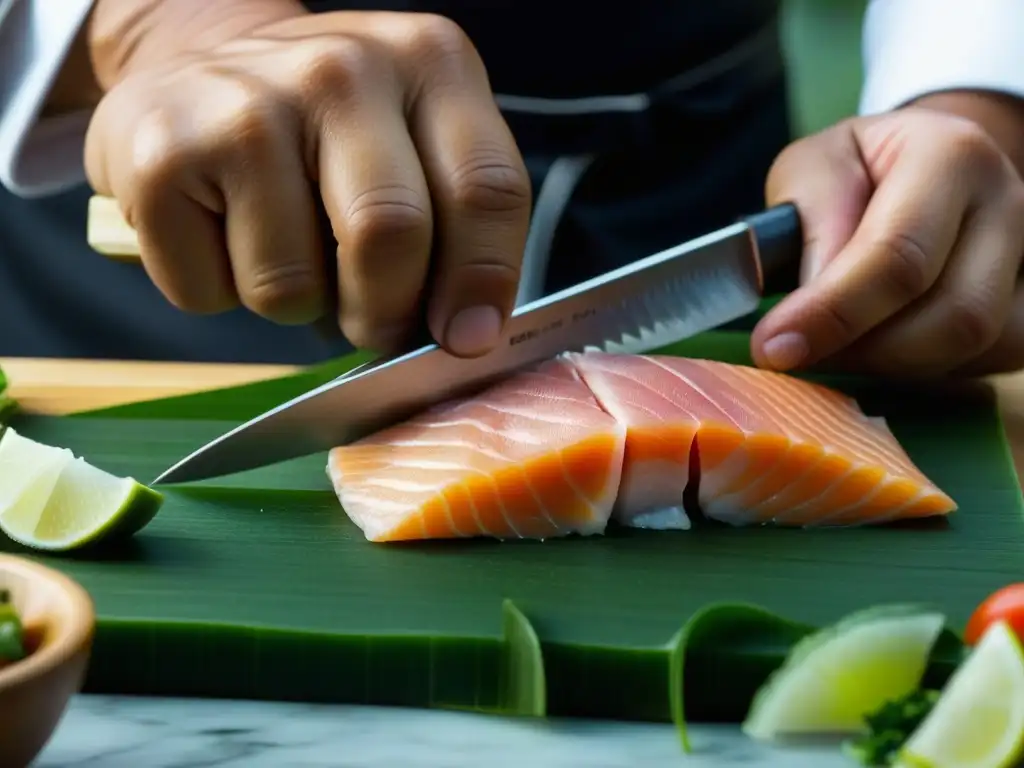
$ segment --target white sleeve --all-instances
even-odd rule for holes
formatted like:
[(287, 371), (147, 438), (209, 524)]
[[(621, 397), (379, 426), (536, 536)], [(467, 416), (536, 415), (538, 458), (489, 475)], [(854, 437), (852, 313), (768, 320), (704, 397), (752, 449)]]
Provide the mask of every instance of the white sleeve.
[(973, 89), (993, 91), (1024, 97), (1024, 0), (870, 0), (864, 21), (863, 50), (865, 81), (860, 103), (860, 114), (875, 114), (893, 109), (925, 94), (954, 89)]
[(39, 115), (55, 79), (73, 43), (93, 4), (93, 0), (0, 0), (0, 184), (21, 197), (36, 197), (56, 193), (84, 181), (83, 150), (85, 133), (90, 116), (89, 110), (40, 120)]

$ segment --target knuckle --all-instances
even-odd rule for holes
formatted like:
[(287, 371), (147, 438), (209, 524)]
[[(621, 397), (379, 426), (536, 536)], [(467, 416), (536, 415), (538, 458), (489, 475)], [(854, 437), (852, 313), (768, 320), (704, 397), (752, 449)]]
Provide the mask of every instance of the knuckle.
[(423, 62), (460, 62), (470, 55), (473, 48), (469, 38), (456, 22), (444, 16), (436, 14), (422, 14), (416, 20), (407, 38), (406, 44), (408, 52), (415, 60)]
[(531, 189), (529, 177), (520, 164), (515, 162), (502, 151), (496, 148), (477, 152), (455, 169), (451, 176), (452, 197), (456, 207), (462, 210), (490, 213), (527, 214), (531, 203)]
[(982, 127), (972, 120), (965, 119), (950, 120), (947, 137), (951, 146), (966, 153), (988, 152), (997, 147), (990, 136)]
[(238, 299), (228, 280), (214, 280), (197, 282), (192, 275), (156, 249), (144, 247), (142, 255), (143, 264), (150, 279), (167, 301), (176, 308), (187, 313), (201, 315), (216, 315), (238, 307)]
[(785, 176), (794, 169), (800, 167), (809, 151), (812, 151), (831, 135), (830, 129), (822, 134), (800, 138), (790, 143), (777, 154), (770, 167), (767, 177), (769, 185), (779, 176)]
[(185, 166), (190, 164), (193, 151), (191, 143), (179, 135), (175, 117), (168, 108), (155, 107), (145, 111), (140, 117), (132, 136), (130, 151), (132, 174), (138, 187), (143, 192), (170, 182), (179, 177)]
[(315, 99), (328, 98), (333, 101), (344, 100), (366, 79), (367, 71), (370, 66), (371, 52), (368, 46), (358, 38), (337, 35), (332, 37), (307, 41), (299, 51), (294, 71), (300, 91)]
[(1001, 324), (996, 314), (991, 308), (989, 302), (982, 301), (970, 296), (958, 296), (951, 299), (947, 309), (947, 329), (954, 341), (966, 353), (977, 354), (992, 345), (997, 339), (1001, 330)]
[(282, 121), (287, 119), (282, 104), (268, 88), (238, 79), (226, 79), (219, 83), (215, 111), (207, 111), (200, 122), (192, 119), (193, 115), (171, 107), (155, 106), (147, 110), (140, 118), (133, 135), (131, 151), (133, 177), (142, 190), (156, 190), (168, 184), (177, 182), (186, 185), (189, 179), (194, 182), (200, 168), (224, 170), (223, 165), (248, 165), (273, 154), (281, 144)]
[(385, 353), (394, 350), (407, 333), (408, 328), (405, 323), (376, 318), (350, 312), (342, 312), (339, 325), (344, 336), (355, 348), (375, 351)]
[(282, 104), (270, 89), (261, 84), (240, 79), (233, 79), (224, 83), (217, 101), (217, 112), (209, 116), (200, 141), (210, 153), (216, 153), (220, 156), (231, 156), (241, 153), (246, 157), (257, 157), (272, 150), (279, 140), (280, 127), (284, 112)]
[(918, 298), (927, 291), (931, 284), (932, 278), (928, 253), (923, 244), (910, 234), (897, 232), (888, 235), (881, 245), (883, 251), (887, 256), (886, 265), (883, 275), (884, 287), (898, 299), (909, 300)]
[(950, 121), (950, 127), (947, 134), (947, 146), (951, 156), (962, 164), (970, 164), (971, 168), (985, 172), (985, 173), (1005, 171), (1005, 161), (1002, 151), (986, 130), (973, 121), (965, 119)]
[(828, 337), (844, 344), (858, 337), (863, 330), (855, 321), (849, 308), (843, 305), (827, 302), (820, 307), (822, 327), (829, 329)]
[(193, 292), (178, 286), (163, 286), (159, 289), (171, 305), (183, 312), (196, 315), (211, 316), (227, 312), (237, 307), (238, 303), (236, 299), (228, 294), (216, 294), (204, 292)]
[(148, 276), (153, 284), (170, 304), (177, 309), (183, 312), (195, 314), (213, 314), (217, 311), (211, 304), (207, 295), (188, 290), (187, 284), (183, 283), (172, 270), (169, 274), (163, 267), (162, 259), (155, 257), (148, 248), (142, 247), (142, 261)]
[(176, 194), (175, 190), (196, 188), (195, 173), (198, 152), (194, 144), (186, 138), (180, 137), (174, 127), (174, 118), (166, 110), (156, 109), (146, 112), (139, 121), (131, 141), (127, 184), (118, 196), (122, 203), (122, 214), (126, 222), (142, 237), (152, 224), (163, 216), (168, 194)]
[(347, 208), (344, 238), (355, 252), (374, 251), (381, 245), (399, 240), (429, 239), (432, 224), (430, 212), (413, 189), (399, 185), (388, 185), (361, 192)]
[(241, 289), (242, 302), (250, 310), (262, 316), (284, 322), (304, 322), (317, 317), (320, 309), (319, 282), (311, 264), (303, 262), (284, 261), (252, 268), (248, 273)]
[(373, 349), (372, 337), (369, 331), (369, 326), (359, 318), (352, 317), (349, 313), (343, 313), (339, 319), (339, 326), (344, 336), (353, 347), (357, 349)]

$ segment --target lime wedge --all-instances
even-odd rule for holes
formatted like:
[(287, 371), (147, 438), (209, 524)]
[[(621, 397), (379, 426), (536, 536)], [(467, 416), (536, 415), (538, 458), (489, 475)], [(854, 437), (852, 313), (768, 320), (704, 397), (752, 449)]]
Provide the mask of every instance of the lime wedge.
[(1024, 649), (1007, 623), (999, 622), (992, 625), (969, 656), (951, 677), (931, 712), (906, 742), (895, 764), (901, 768), (1007, 768), (1018, 765), (1024, 757)]
[(870, 609), (852, 614), (834, 625), (814, 633), (796, 644), (783, 664), (757, 692), (742, 729), (751, 738), (768, 740), (789, 735), (862, 733), (866, 727), (865, 716), (890, 700), (905, 696), (917, 688), (925, 671), (930, 653), (945, 624), (944, 615), (917, 607), (896, 605)]
[(162, 505), (162, 495), (130, 478), (121, 478), (101, 470), (74, 456), (70, 450), (46, 445), (24, 437), (8, 426), (0, 439), (0, 529), (11, 539), (25, 546), (45, 551), (65, 551), (80, 548), (112, 538), (130, 536), (150, 522)]
[(11, 428), (7, 428), (0, 437), (0, 519), (8, 517), (17, 525), (31, 527), (38, 521), (62, 470), (74, 458), (70, 451), (41, 444), (23, 437)]

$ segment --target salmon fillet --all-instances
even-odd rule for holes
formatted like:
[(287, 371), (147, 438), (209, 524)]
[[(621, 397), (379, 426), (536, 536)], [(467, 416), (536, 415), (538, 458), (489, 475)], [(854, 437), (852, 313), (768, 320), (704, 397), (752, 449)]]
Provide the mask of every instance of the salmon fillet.
[(838, 526), (872, 524), (951, 513), (957, 505), (915, 466), (882, 419), (866, 416), (854, 400), (839, 392), (786, 375), (718, 362), (665, 356), (589, 353), (566, 355), (516, 375), (473, 397), (439, 405), (401, 424), (329, 453), (328, 474), (345, 511), (372, 542), (462, 537), (532, 538), (603, 533), (610, 517), (627, 526), (660, 529), (687, 529), (691, 523), (684, 493), (693, 481), (700, 513), (732, 525)]
[(555, 359), (498, 384), (477, 397), (439, 405), (403, 423), (330, 452), (328, 471), (342, 506), (371, 542), (479, 536), (502, 538), (544, 538), (575, 533), (586, 535), (604, 532), (615, 500), (621, 473), (627, 428), (602, 409), (571, 363), (565, 359)]
[(867, 417), (853, 399), (840, 392), (780, 373), (718, 362), (663, 356), (589, 354), (568, 356), (605, 410), (627, 427), (625, 463), (616, 512), (626, 518), (655, 509), (681, 503), (693, 450), (700, 473), (698, 498), (701, 511), (710, 518), (733, 524), (840, 525), (888, 522), (894, 519), (946, 514), (957, 508), (952, 499), (933, 485), (913, 463), (882, 419)]

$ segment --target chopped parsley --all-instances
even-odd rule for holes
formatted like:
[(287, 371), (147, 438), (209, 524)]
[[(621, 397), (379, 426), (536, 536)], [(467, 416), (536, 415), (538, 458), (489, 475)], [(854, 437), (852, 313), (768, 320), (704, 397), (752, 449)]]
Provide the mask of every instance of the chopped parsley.
[(846, 752), (865, 766), (890, 766), (905, 742), (929, 714), (939, 697), (939, 692), (932, 690), (918, 690), (901, 698), (887, 702), (876, 711), (866, 716), (865, 721), (869, 729), (867, 734), (847, 743)]

